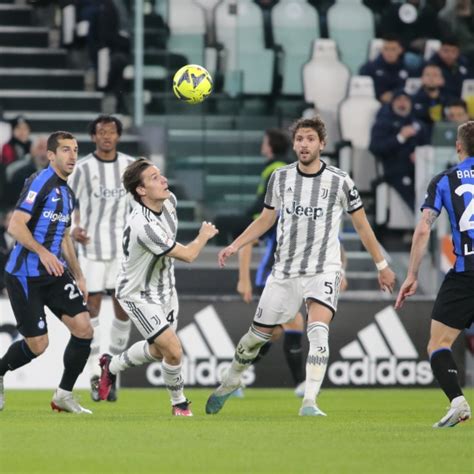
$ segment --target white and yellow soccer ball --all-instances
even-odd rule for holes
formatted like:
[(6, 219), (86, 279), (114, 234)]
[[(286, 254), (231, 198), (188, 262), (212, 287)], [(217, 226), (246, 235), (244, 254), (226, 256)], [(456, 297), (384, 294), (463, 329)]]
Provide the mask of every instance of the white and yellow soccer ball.
[(185, 102), (192, 104), (197, 104), (202, 102), (211, 94), (213, 87), (213, 82), (210, 74), (205, 68), (199, 65), (190, 64), (182, 67), (176, 72), (173, 78), (173, 91), (177, 98)]

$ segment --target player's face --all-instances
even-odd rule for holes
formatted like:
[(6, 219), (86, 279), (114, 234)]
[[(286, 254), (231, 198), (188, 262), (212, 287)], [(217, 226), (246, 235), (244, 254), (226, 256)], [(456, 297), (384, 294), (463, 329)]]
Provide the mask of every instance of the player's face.
[(166, 177), (162, 176), (159, 169), (155, 166), (149, 166), (142, 174), (142, 183), (143, 183), (141, 187), (145, 194), (143, 195), (152, 201), (163, 201), (170, 197), (170, 192), (168, 188), (168, 182)]
[(78, 153), (78, 147), (76, 139), (61, 139), (57, 141), (59, 144), (55, 153), (51, 151), (48, 151), (48, 159), (50, 160), (51, 164), (59, 173), (63, 178), (67, 178), (73, 171), (77, 161)]
[(117, 129), (115, 122), (108, 123), (98, 123), (96, 126), (96, 134), (92, 136), (92, 140), (96, 145), (98, 150), (106, 153), (113, 152), (116, 148), (120, 138)]
[(318, 133), (311, 128), (301, 128), (296, 131), (293, 142), (293, 148), (297, 156), (300, 163), (306, 166), (310, 165), (319, 158), (320, 154), (324, 147), (324, 142), (320, 141)]

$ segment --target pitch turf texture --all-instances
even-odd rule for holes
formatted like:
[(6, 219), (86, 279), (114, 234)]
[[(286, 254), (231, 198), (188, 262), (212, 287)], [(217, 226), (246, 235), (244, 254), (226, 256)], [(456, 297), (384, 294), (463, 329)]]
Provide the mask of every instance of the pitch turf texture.
[[(0, 415), (0, 472), (51, 473), (93, 472), (98, 473), (186, 473), (190, 472), (219, 473), (239, 472), (248, 473), (444, 473), (474, 473), (474, 422), (463, 423), (453, 428), (435, 430), (430, 426), (445, 413), (446, 401), (440, 390), (324, 390), (320, 397), (320, 407), (329, 414), (327, 418), (303, 418), (297, 416), (300, 400), (289, 390), (248, 389), (243, 399), (230, 399), (219, 415), (205, 415), (204, 408), (210, 390), (186, 390), (187, 395), (193, 402), (194, 418), (172, 418), (166, 393), (163, 389), (149, 390), (123, 389), (117, 403), (93, 403), (85, 391), (79, 392), (82, 404), (94, 410), (93, 416), (53, 413), (49, 408), (51, 391), (7, 391), (6, 408)], [(472, 405), (474, 392), (471, 388), (466, 394)]]

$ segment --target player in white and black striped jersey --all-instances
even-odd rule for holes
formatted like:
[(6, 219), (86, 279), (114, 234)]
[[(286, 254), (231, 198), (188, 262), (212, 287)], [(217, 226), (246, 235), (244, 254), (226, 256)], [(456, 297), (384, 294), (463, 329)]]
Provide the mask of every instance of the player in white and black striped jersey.
[(176, 333), (178, 313), (178, 300), (175, 287), (174, 266), (174, 259), (190, 262), (195, 260), (208, 241), (218, 233), (213, 224), (204, 222), (195, 240), (188, 245), (184, 246), (176, 242), (177, 229), (176, 198), (169, 190), (166, 178), (161, 175), (159, 169), (147, 160), (138, 160), (129, 166), (125, 172), (123, 180), (124, 186), (134, 197), (137, 203), (129, 217), (123, 235), (123, 256), (120, 273), (117, 279), (117, 297), (121, 305), (144, 338), (120, 354), (113, 357), (105, 353), (101, 358), (102, 374), (100, 379), (99, 392), (101, 399), (106, 398), (117, 374), (122, 370), (156, 360), (161, 360), (164, 381), (170, 395), (173, 415), (182, 416), (190, 416), (189, 403), (183, 392), (183, 379), (181, 373), (182, 349)]
[[(112, 294), (115, 316), (112, 323), (110, 337), (110, 352), (119, 353), (127, 347), (131, 325), (128, 317), (114, 298), (116, 278), (122, 253), (121, 242), (127, 216), (130, 211), (131, 201), (122, 184), (122, 175), (126, 167), (136, 159), (116, 150), (124, 127), (118, 118), (111, 116), (101, 115), (92, 122), (89, 130), (92, 140), (96, 145), (96, 150), (78, 161), (76, 168), (70, 180), (78, 205), (78, 210), (74, 216), (74, 227), (71, 233), (79, 248), (79, 260), (85, 276), (89, 293), (88, 306), (94, 331), (94, 337), (88, 364), (91, 381), (91, 396), (94, 401), (99, 401), (98, 390), (100, 345), (101, 339), (99, 315), (103, 293)], [(110, 392), (109, 401), (116, 401), (117, 394), (115, 388)]]
[(324, 147), (326, 136), (325, 126), (320, 118), (297, 120), (292, 128), (293, 148), (298, 158), (297, 162), (275, 170), (269, 182), (263, 212), (234, 242), (219, 253), (219, 263), (222, 267), (228, 258), (249, 242), (253, 242), (270, 229), (279, 217), (277, 228), (277, 247), (272, 273), (266, 283), (250, 330), (240, 339), (233, 361), (221, 384), (208, 399), (205, 411), (210, 414), (217, 413), (232, 393), (239, 388), (242, 373), (253, 361), (261, 348), (270, 338), (275, 327), (291, 320), (304, 300), (308, 315), (307, 333), (309, 341), (309, 351), (306, 366), (306, 381), (303, 402), (299, 415), (304, 416), (326, 416), (316, 405), (316, 399), (325, 375), (329, 354), (328, 337), (330, 323), (336, 311), (341, 277), (341, 256), (338, 236), (343, 212), (349, 213), (362, 242), (376, 263), (379, 273), (378, 278), (381, 289), (392, 291), (395, 281), (395, 276), (384, 259), (382, 252), (368, 221), (358, 192), (351, 178), (344, 172), (321, 161), (320, 152)]

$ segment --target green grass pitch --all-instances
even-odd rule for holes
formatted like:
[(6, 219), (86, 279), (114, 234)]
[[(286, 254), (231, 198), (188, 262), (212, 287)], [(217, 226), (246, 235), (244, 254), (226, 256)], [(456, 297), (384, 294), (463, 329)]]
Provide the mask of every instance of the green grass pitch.
[[(201, 389), (187, 390), (187, 395), (193, 402), (194, 418), (172, 418), (165, 390), (123, 389), (117, 403), (92, 403), (86, 391), (78, 392), (83, 405), (94, 410), (93, 416), (53, 413), (49, 408), (51, 391), (6, 391), (6, 409), (0, 413), (0, 472), (49, 473), (190, 473), (194, 472), (213, 473), (241, 472), (246, 473), (405, 473), (474, 473), (474, 422), (463, 423), (454, 428), (435, 430), (430, 426), (446, 413), (447, 401), (440, 390), (355, 390), (324, 390), (319, 399), (320, 407), (329, 414), (327, 418), (302, 418), (297, 416), (300, 400), (289, 390), (247, 389), (243, 399), (230, 399), (219, 415), (204, 415), (204, 405), (210, 391)], [(474, 394), (472, 389), (465, 391), (469, 401), (474, 405)]]

